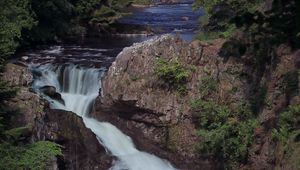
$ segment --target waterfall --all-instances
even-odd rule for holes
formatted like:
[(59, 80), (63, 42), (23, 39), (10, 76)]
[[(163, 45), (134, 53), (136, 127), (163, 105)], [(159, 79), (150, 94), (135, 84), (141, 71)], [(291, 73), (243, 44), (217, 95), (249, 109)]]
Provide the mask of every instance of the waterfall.
[(64, 104), (48, 97), (44, 96), (50, 103), (51, 108), (56, 109), (60, 109), (74, 112), (83, 119), (85, 126), (90, 129), (96, 135), (99, 142), (102, 145), (113, 155), (117, 157), (110, 170), (171, 170), (175, 169), (169, 162), (154, 155), (137, 150), (131, 138), (123, 133), (113, 125), (107, 122), (100, 122), (95, 119), (88, 117), (88, 114), (92, 108), (95, 100), (99, 93), (99, 89), (101, 88), (101, 82), (100, 80), (105, 70), (104, 69), (88, 68), (83, 68), (73, 65), (65, 65), (55, 66), (47, 63), (46, 65), (32, 66), (32, 70), (34, 75), (33, 89), (38, 92), (40, 92), (40, 88), (47, 86), (51, 86), (55, 87), (57, 92), (61, 94), (62, 99), (64, 100)]

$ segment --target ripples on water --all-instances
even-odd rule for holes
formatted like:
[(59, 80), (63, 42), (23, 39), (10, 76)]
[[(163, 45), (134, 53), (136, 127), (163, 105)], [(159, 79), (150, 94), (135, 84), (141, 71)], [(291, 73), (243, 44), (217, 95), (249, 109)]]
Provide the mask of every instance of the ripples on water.
[(181, 1), (181, 3), (173, 5), (159, 5), (143, 9), (135, 9), (132, 16), (130, 15), (120, 20), (121, 23), (131, 24), (138, 25), (143, 25), (148, 26), (153, 29), (157, 33), (177, 33), (181, 34), (183, 39), (191, 40), (195, 32), (198, 28), (199, 24), (198, 18), (203, 14), (202, 10), (198, 10), (194, 11), (192, 8), (192, 1)]

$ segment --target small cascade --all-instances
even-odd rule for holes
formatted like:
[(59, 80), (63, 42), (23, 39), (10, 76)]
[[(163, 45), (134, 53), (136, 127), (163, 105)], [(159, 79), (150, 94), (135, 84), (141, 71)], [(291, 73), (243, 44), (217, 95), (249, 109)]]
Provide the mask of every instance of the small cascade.
[(61, 96), (65, 103), (64, 105), (54, 100), (52, 100), (45, 96), (46, 99), (50, 100), (51, 107), (55, 109), (60, 109), (74, 112), (75, 113), (82, 117), (88, 114), (92, 108), (93, 103), (98, 94), (100, 87), (100, 78), (103, 74), (105, 70), (92, 68), (86, 69), (73, 65), (66, 65), (54, 66), (50, 64), (38, 66), (32, 66), (32, 68), (34, 75), (33, 89), (37, 91), (41, 88), (46, 86), (50, 86), (55, 87), (56, 91), (61, 94)]
[(78, 116), (82, 117), (86, 127), (90, 129), (96, 135), (99, 142), (102, 145), (113, 155), (119, 158), (113, 162), (113, 166), (109, 170), (173, 170), (175, 169), (168, 161), (161, 159), (155, 155), (140, 151), (136, 149), (132, 140), (130, 137), (124, 134), (117, 128), (113, 125), (107, 122), (100, 122), (95, 119), (88, 117), (88, 114), (92, 109), (95, 99), (99, 94), (99, 90), (101, 87), (101, 83), (100, 78), (103, 76), (105, 69), (83, 68), (73, 65), (65, 65), (55, 66), (47, 63), (46, 65), (32, 66), (32, 70), (34, 75), (33, 89), (40, 93), (40, 88), (47, 86), (51, 86), (55, 87), (57, 92), (61, 94), (62, 99), (64, 100), (64, 104), (58, 101), (52, 99), (46, 96), (43, 96), (50, 102), (53, 109), (60, 109), (75, 112)]

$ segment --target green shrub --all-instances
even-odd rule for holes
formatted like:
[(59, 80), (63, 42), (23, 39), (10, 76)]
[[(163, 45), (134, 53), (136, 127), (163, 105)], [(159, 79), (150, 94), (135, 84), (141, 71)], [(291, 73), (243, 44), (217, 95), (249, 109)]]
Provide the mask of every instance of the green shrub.
[(0, 144), (0, 169), (7, 170), (13, 170), (11, 169), (18, 170), (26, 169), (37, 170), (46, 169), (51, 157), (56, 156), (62, 155), (61, 148), (61, 146), (52, 142), (46, 141), (40, 141), (28, 145), (22, 146), (16, 146), (9, 144)]
[(283, 112), (279, 115), (278, 126), (277, 128), (273, 129), (272, 134), (274, 139), (280, 142), (283, 146), (285, 151), (288, 150), (288, 145), (290, 142), (292, 136), (295, 136), (299, 127), (300, 120), (299, 122), (300, 116), (300, 107), (299, 105), (295, 105), (293, 106), (289, 106), (287, 110)]
[(237, 111), (233, 111), (228, 107), (224, 105), (220, 105), (212, 101), (207, 101), (199, 99), (195, 101), (190, 104), (196, 117), (198, 121), (198, 135), (202, 138), (199, 144), (199, 148), (201, 152), (213, 155), (216, 158), (224, 161), (224, 169), (230, 169), (237, 166), (240, 163), (244, 163), (247, 161), (248, 149), (251, 144), (252, 144), (253, 140), (254, 129), (257, 125), (256, 119), (252, 117), (252, 115), (247, 106), (241, 105)]
[(187, 80), (191, 73), (189, 69), (183, 66), (178, 60), (178, 58), (171, 59), (170, 61), (166, 61), (168, 60), (162, 58), (158, 58), (155, 62), (155, 75), (156, 75), (162, 80), (170, 87), (174, 88), (179, 91), (182, 92), (186, 91), (186, 86)]
[(201, 94), (202, 97), (206, 96), (213, 93), (217, 91), (218, 87), (218, 81), (212, 77), (208, 76), (207, 77), (203, 77), (200, 81), (199, 90)]

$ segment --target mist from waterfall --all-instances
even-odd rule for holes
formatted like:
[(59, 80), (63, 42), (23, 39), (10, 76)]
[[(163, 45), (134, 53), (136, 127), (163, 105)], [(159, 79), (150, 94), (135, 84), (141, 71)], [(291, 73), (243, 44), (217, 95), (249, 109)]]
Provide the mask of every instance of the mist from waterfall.
[(73, 65), (63, 65), (57, 66), (51, 64), (37, 65), (31, 67), (34, 75), (33, 89), (38, 93), (42, 87), (49, 86), (55, 87), (57, 92), (61, 94), (62, 99), (64, 100), (64, 104), (42, 94), (50, 103), (51, 108), (72, 111), (82, 118), (85, 125), (88, 128), (96, 135), (99, 142), (102, 145), (113, 155), (119, 158), (113, 162), (113, 166), (109, 170), (122, 170), (126, 169), (133, 170), (174, 170), (175, 168), (167, 161), (151, 154), (137, 150), (131, 138), (123, 133), (113, 125), (107, 122), (100, 122), (95, 119), (88, 117), (88, 115), (92, 108), (95, 100), (99, 94), (99, 90), (101, 87), (101, 82), (100, 80), (104, 73), (105, 69), (87, 68), (83, 68)]

